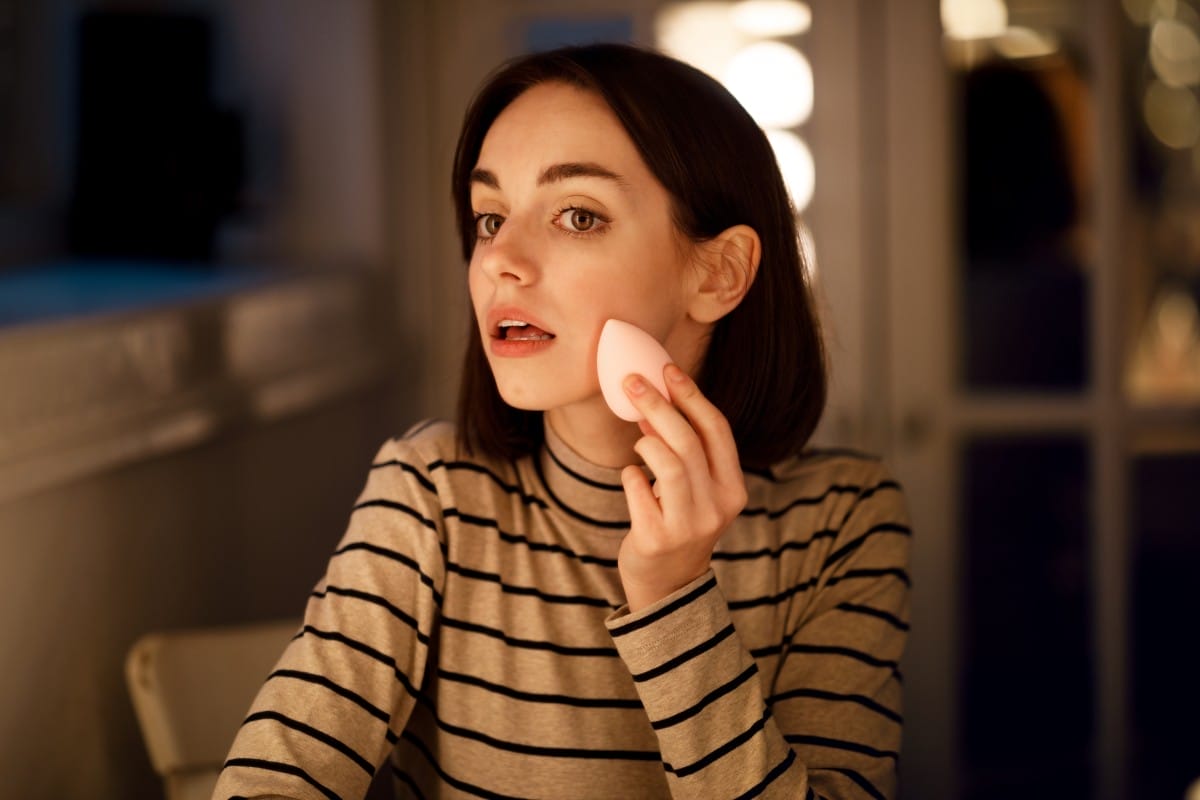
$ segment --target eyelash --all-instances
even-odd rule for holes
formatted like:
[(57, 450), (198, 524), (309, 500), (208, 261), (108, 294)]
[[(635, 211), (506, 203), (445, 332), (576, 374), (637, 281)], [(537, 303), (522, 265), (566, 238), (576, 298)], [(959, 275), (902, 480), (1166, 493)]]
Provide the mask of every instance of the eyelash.
[[(557, 219), (567, 212), (572, 211), (584, 212), (593, 216), (599, 227), (588, 231), (575, 231), (556, 224), (564, 233), (574, 238), (586, 238), (601, 235), (607, 231), (610, 220), (606, 217), (586, 207), (577, 205), (569, 205), (558, 209), (553, 215), (553, 219)], [(473, 219), (477, 244), (488, 244), (496, 235), (482, 237), (479, 233), (479, 227), (482, 220), (489, 217), (498, 217), (499, 215), (491, 213), (475, 213)]]
[(596, 223), (590, 231), (574, 231), (567, 228), (561, 228), (564, 232), (573, 237), (580, 238), (585, 238), (600, 235), (606, 232), (611, 221), (606, 217), (586, 207), (575, 205), (569, 205), (561, 208), (555, 212), (554, 219), (558, 219), (565, 213), (572, 211), (583, 212), (592, 216)]

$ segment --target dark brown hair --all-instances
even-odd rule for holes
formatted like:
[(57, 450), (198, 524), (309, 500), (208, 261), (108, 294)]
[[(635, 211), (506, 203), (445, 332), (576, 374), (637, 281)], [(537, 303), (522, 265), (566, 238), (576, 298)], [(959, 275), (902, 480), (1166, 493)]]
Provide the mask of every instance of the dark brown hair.
[[(464, 259), (470, 261), (477, 239), (470, 193), (470, 177), (488, 129), (503, 110), (524, 91), (544, 82), (562, 82), (597, 94), (609, 104), (652, 173), (670, 194), (675, 225), (692, 242), (704, 242), (737, 223), (751, 226), (761, 239), (761, 259), (757, 275), (741, 304), (715, 324), (697, 380), (702, 391), (730, 421), (743, 467), (761, 468), (803, 449), (822, 413), (826, 396), (826, 366), (821, 334), (798, 243), (795, 216), (770, 145), (761, 129), (723, 86), (699, 70), (661, 54), (627, 45), (597, 44), (533, 54), (506, 63), (488, 79), (467, 110), (455, 155), (452, 190)], [(542, 412), (514, 409), (501, 399), (471, 315), (458, 407), (458, 441), (465, 450), (507, 459), (535, 452), (543, 441)]]

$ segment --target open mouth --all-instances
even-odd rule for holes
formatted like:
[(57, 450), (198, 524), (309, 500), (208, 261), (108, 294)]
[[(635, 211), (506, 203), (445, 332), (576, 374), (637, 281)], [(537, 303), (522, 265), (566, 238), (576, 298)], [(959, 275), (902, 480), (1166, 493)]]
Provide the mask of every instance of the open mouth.
[(496, 338), (507, 341), (543, 341), (553, 339), (554, 335), (540, 328), (529, 323), (517, 320), (501, 320), (498, 325)]

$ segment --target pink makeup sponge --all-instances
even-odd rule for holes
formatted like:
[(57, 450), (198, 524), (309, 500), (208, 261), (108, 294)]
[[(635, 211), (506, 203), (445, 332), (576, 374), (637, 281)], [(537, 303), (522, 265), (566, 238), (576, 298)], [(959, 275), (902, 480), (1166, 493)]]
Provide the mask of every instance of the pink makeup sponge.
[(603, 327), (599, 341), (597, 357), (597, 368), (600, 385), (604, 399), (614, 414), (624, 420), (633, 422), (643, 419), (643, 415), (635, 408), (626, 395), (622, 385), (625, 378), (630, 374), (636, 373), (647, 379), (664, 397), (668, 397), (662, 369), (673, 360), (657, 340), (641, 329), (629, 323), (610, 318)]

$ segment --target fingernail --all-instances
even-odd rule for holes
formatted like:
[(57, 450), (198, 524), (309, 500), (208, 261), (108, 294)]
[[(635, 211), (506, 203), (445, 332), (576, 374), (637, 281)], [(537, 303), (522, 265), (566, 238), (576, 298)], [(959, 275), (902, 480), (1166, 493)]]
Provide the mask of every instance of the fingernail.
[(686, 381), (688, 377), (687, 375), (678, 365), (671, 363), (666, 366), (665, 370), (665, 374), (668, 380), (677, 383), (682, 383)]
[(644, 393), (646, 388), (646, 383), (639, 375), (631, 375), (626, 378), (624, 386), (630, 394), (636, 395), (640, 395)]

